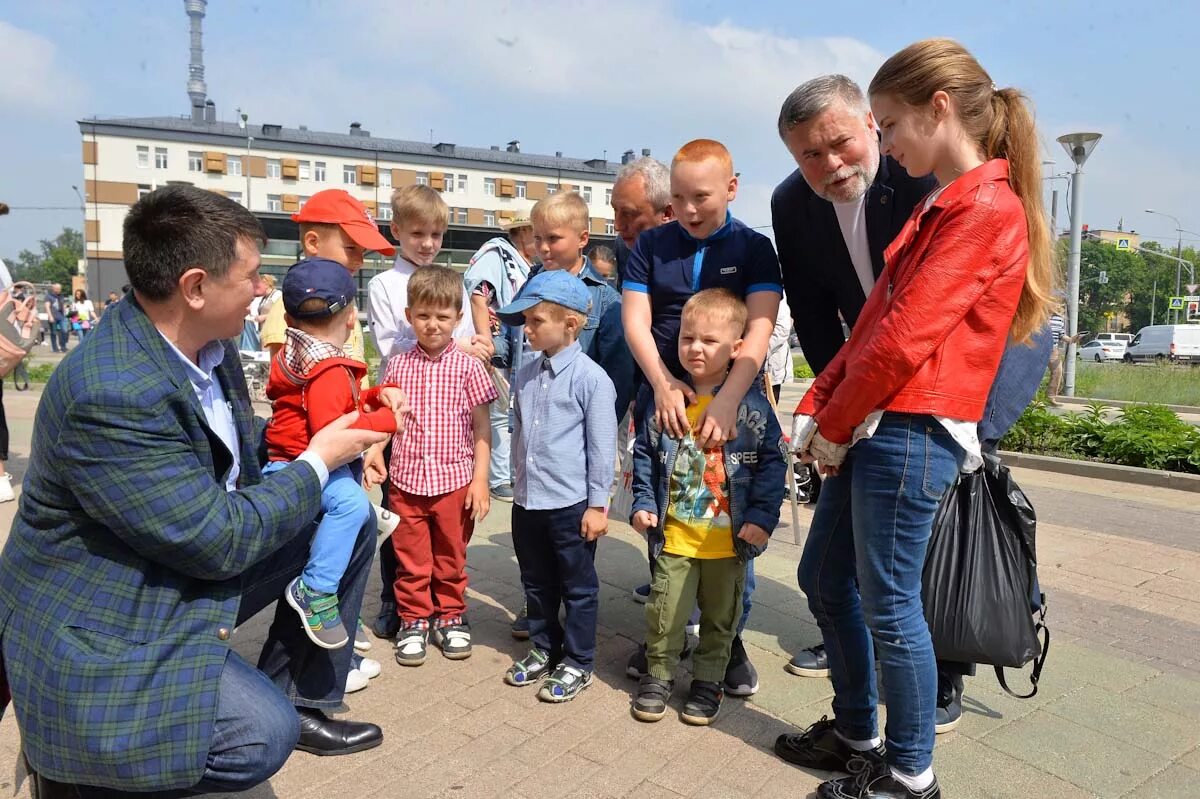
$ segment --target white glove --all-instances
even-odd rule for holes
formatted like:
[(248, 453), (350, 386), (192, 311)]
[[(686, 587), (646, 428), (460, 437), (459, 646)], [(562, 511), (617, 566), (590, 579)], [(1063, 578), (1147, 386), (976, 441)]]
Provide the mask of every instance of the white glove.
[(825, 439), (818, 430), (813, 437), (808, 451), (822, 466), (838, 468), (844, 461), (850, 445), (833, 443)]
[(817, 426), (813, 417), (802, 414), (796, 414), (793, 418), (793, 422), (790, 443), (792, 451), (801, 456), (809, 447), (813, 437), (817, 430)]

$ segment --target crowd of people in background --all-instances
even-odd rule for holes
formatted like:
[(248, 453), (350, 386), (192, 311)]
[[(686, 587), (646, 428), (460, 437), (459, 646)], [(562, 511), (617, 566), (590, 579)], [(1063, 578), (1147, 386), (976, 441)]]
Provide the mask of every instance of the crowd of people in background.
[[(474, 254), (464, 276), (437, 264), (450, 209), (427, 185), (394, 190), (389, 242), (359, 201), (340, 189), (316, 193), (296, 215), (302, 256), (277, 285), (258, 276), (261, 224), (236, 202), (189, 186), (165, 186), (138, 200), (124, 224), (124, 250), (132, 294), (101, 313), (80, 290), (71, 301), (54, 285), (44, 301), (55, 352), (73, 331), (84, 343), (45, 388), (21, 507), (0, 561), (0, 615), (4, 668), (33, 777), (46, 796), (71, 784), (129, 791), (241, 791), (270, 777), (293, 749), (334, 756), (380, 745), (381, 727), (326, 714), (381, 673), (359, 614), (380, 530), (381, 611), (371, 626), (404, 668), (423, 666), (432, 650), (453, 661), (473, 654), (466, 598), (471, 531), (496, 502), (512, 503), (512, 536), (524, 600), (511, 631), (530, 648), (495, 677), (515, 689), (536, 686), (536, 699), (562, 706), (593, 685), (599, 604), (597, 540), (607, 532), (617, 468), (631, 468), (628, 522), (647, 539), (649, 582), (633, 592), (646, 607), (643, 640), (630, 655), (631, 715), (648, 724), (665, 718), (682, 661), (691, 671), (679, 719), (694, 726), (717, 723), (727, 696), (753, 696), (761, 681), (741, 634), (754, 617), (755, 559), (769, 545), (789, 483), (789, 452), (821, 476), (805, 485), (817, 504), (797, 574), (823, 641), (793, 656), (789, 672), (833, 680), (833, 714), (777, 739), (775, 753), (793, 764), (837, 773), (818, 787), (821, 799), (938, 799), (933, 737), (959, 721), (966, 664), (938, 661), (921, 608), (921, 569), (937, 506), (960, 472), (976, 469), (1032, 395), (1046, 362), (1052, 292), (1049, 234), (1040, 199), (1038, 140), (1024, 95), (998, 86), (957, 42), (926, 39), (888, 58), (865, 91), (840, 74), (807, 81), (783, 102), (777, 132), (798, 166), (772, 197), (774, 242), (731, 215), (739, 184), (731, 152), (715, 139), (684, 143), (667, 166), (648, 157), (623, 166), (614, 185), (615, 247), (591, 246), (587, 203), (569, 191), (542, 199)], [(265, 463), (236, 350), (270, 353)], [(792, 324), (816, 377), (783, 432), (775, 409), (790, 373)], [(228, 648), (235, 626), (280, 599), (257, 668)], [(366, 317), (381, 367), (368, 375), (354, 276), (371, 250), (396, 259), (368, 283)], [(877, 667), (889, 701), (886, 728), (879, 730)], [(382, 485), (383, 507), (372, 508), (365, 491)]]

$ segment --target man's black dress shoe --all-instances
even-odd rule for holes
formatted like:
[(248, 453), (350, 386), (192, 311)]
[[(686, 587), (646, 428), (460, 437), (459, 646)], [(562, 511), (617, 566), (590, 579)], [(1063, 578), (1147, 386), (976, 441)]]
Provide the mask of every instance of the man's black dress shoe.
[(301, 732), (299, 740), (295, 748), (300, 751), (322, 756), (344, 755), (366, 750), (381, 745), (383, 738), (382, 731), (377, 725), (369, 723), (330, 719), (321, 711), (316, 709), (296, 707), (299, 716)]

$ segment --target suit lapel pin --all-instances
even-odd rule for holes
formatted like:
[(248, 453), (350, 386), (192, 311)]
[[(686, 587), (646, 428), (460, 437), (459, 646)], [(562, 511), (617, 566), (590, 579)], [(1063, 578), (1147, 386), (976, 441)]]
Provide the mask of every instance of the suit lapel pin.
[(886, 194), (882, 194), (880, 200), (880, 204), (882, 205), (886, 205), (888, 201), (888, 197)]

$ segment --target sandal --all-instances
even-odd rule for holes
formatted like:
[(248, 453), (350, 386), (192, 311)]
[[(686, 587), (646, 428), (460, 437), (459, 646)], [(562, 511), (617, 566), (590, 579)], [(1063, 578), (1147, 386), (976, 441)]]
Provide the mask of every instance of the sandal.
[(548, 653), (533, 647), (525, 657), (513, 663), (507, 671), (503, 680), (510, 685), (519, 687), (532, 684), (540, 679), (549, 671), (551, 666)]
[(572, 700), (583, 690), (591, 685), (593, 677), (591, 672), (584, 672), (576, 667), (561, 663), (556, 666), (551, 674), (545, 678), (537, 696), (539, 700), (552, 703), (560, 703)]

